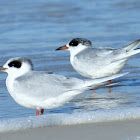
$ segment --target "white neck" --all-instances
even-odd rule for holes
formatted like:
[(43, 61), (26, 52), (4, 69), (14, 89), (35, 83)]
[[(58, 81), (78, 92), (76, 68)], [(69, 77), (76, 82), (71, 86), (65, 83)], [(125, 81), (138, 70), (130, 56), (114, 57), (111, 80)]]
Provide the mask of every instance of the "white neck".
[(71, 57), (75, 57), (74, 56), (82, 51), (88, 47), (83, 45), (79, 45), (75, 47), (69, 47), (69, 49), (68, 49), (70, 52)]
[(11, 70), (10, 74), (9, 72), (6, 80), (6, 85), (9, 92), (14, 99), (16, 95), (14, 92), (14, 89), (15, 79), (25, 74), (26, 73), (32, 71), (30, 70), (26, 71), (23, 72), (23, 71), (18, 72), (20, 71), (16, 72), (12, 72)]

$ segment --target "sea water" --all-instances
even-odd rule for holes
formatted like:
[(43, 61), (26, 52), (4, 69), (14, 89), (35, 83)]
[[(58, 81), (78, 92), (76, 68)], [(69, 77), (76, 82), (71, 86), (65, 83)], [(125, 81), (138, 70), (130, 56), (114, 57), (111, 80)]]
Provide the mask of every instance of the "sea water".
[[(24, 0), (20, 1), (14, 0), (0, 0), (0, 10), (1, 8), (0, 17), (0, 65), (3, 65), (9, 58), (16, 57), (25, 57), (30, 58), (33, 62), (35, 70), (47, 71), (66, 76), (71, 76), (83, 79), (84, 78), (75, 71), (71, 66), (69, 60), (69, 51), (54, 51), (59, 47), (65, 44), (72, 39), (78, 37), (82, 37), (92, 41), (93, 46), (104, 46), (116, 48), (127, 45), (140, 38), (139, 34), (140, 24), (140, 20), (139, 16), (140, 10), (140, 2), (137, 0), (130, 0), (124, 1), (118, 0), (114, 1), (108, 0), (104, 1), (94, 0), (79, 0), (75, 1), (55, 0)], [(130, 72), (129, 74), (116, 80), (121, 81), (118, 86), (116, 86), (111, 88), (111, 93), (108, 92), (108, 88), (100, 89), (96, 90), (96, 94), (94, 94), (90, 91), (83, 93), (61, 107), (53, 109), (45, 110), (44, 116), (35, 117), (36, 110), (29, 109), (21, 106), (16, 103), (9, 94), (6, 88), (5, 81), (7, 74), (0, 72), (0, 131), (16, 130), (21, 129), (37, 127), (56, 125), (98, 122), (116, 120), (120, 120), (140, 118), (140, 55), (138, 54), (129, 59), (122, 72)]]

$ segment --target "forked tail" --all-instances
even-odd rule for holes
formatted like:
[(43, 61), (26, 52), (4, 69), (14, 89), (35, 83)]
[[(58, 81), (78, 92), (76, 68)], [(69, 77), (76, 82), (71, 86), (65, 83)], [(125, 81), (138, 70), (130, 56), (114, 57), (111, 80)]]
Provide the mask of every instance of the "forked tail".
[[(83, 89), (88, 90), (86, 89), (94, 88), (98, 88), (96, 87), (98, 84), (99, 87), (101, 83), (101, 86), (103, 82), (108, 82), (106, 81), (110, 80), (121, 77), (129, 73), (130, 72), (126, 72), (126, 73), (117, 74), (110, 76), (102, 78), (95, 79), (85, 80), (85, 83)], [(95, 86), (95, 85), (96, 85), (96, 86)]]
[(137, 40), (126, 46), (122, 47), (122, 48), (126, 50), (126, 52), (133, 50), (139, 46), (140, 44), (140, 39)]

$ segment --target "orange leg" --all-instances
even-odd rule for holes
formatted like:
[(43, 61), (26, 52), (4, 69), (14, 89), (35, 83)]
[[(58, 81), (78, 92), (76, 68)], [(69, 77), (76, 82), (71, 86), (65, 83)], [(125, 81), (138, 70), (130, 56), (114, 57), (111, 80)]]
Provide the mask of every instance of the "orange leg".
[(44, 111), (44, 109), (41, 109), (41, 115), (43, 115)]
[(94, 95), (95, 94), (95, 90), (93, 90)]
[(39, 114), (39, 110), (37, 108), (36, 115), (37, 117)]
[[(109, 86), (108, 89), (109, 93), (111, 93), (111, 88)], [(109, 84), (111, 81), (112, 80), (108, 80)]]
[(110, 87), (108, 87), (108, 92), (111, 93), (112, 91)]

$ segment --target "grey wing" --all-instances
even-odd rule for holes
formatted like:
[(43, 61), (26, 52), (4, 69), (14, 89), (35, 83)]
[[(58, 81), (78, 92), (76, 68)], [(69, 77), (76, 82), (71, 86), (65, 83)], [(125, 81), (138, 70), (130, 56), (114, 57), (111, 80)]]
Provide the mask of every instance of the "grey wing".
[(108, 48), (103, 48), (99, 47), (101, 48), (88, 48), (83, 51), (82, 51), (78, 54), (75, 56), (76, 61), (80, 62), (81, 64), (78, 65), (80, 66), (84, 64), (84, 66), (89, 67), (91, 66), (93, 69), (93, 66), (98, 67), (102, 67), (104, 65), (109, 65), (111, 62), (111, 57), (113, 60), (113, 55), (112, 57), (114, 49)]
[(74, 90), (78, 88), (80, 84), (83, 84), (83, 81), (79, 79), (75, 78), (69, 78), (62, 76), (52, 74), (48, 74), (44, 72), (37, 72), (33, 71), (29, 73), (16, 79), (15, 82), (14, 87), (15, 85), (15, 90), (17, 90), (17, 92), (21, 92), (21, 90), (23, 94), (29, 94), (27, 95), (33, 98), (43, 98), (41, 99), (48, 98), (52, 98), (60, 95), (71, 90)]

